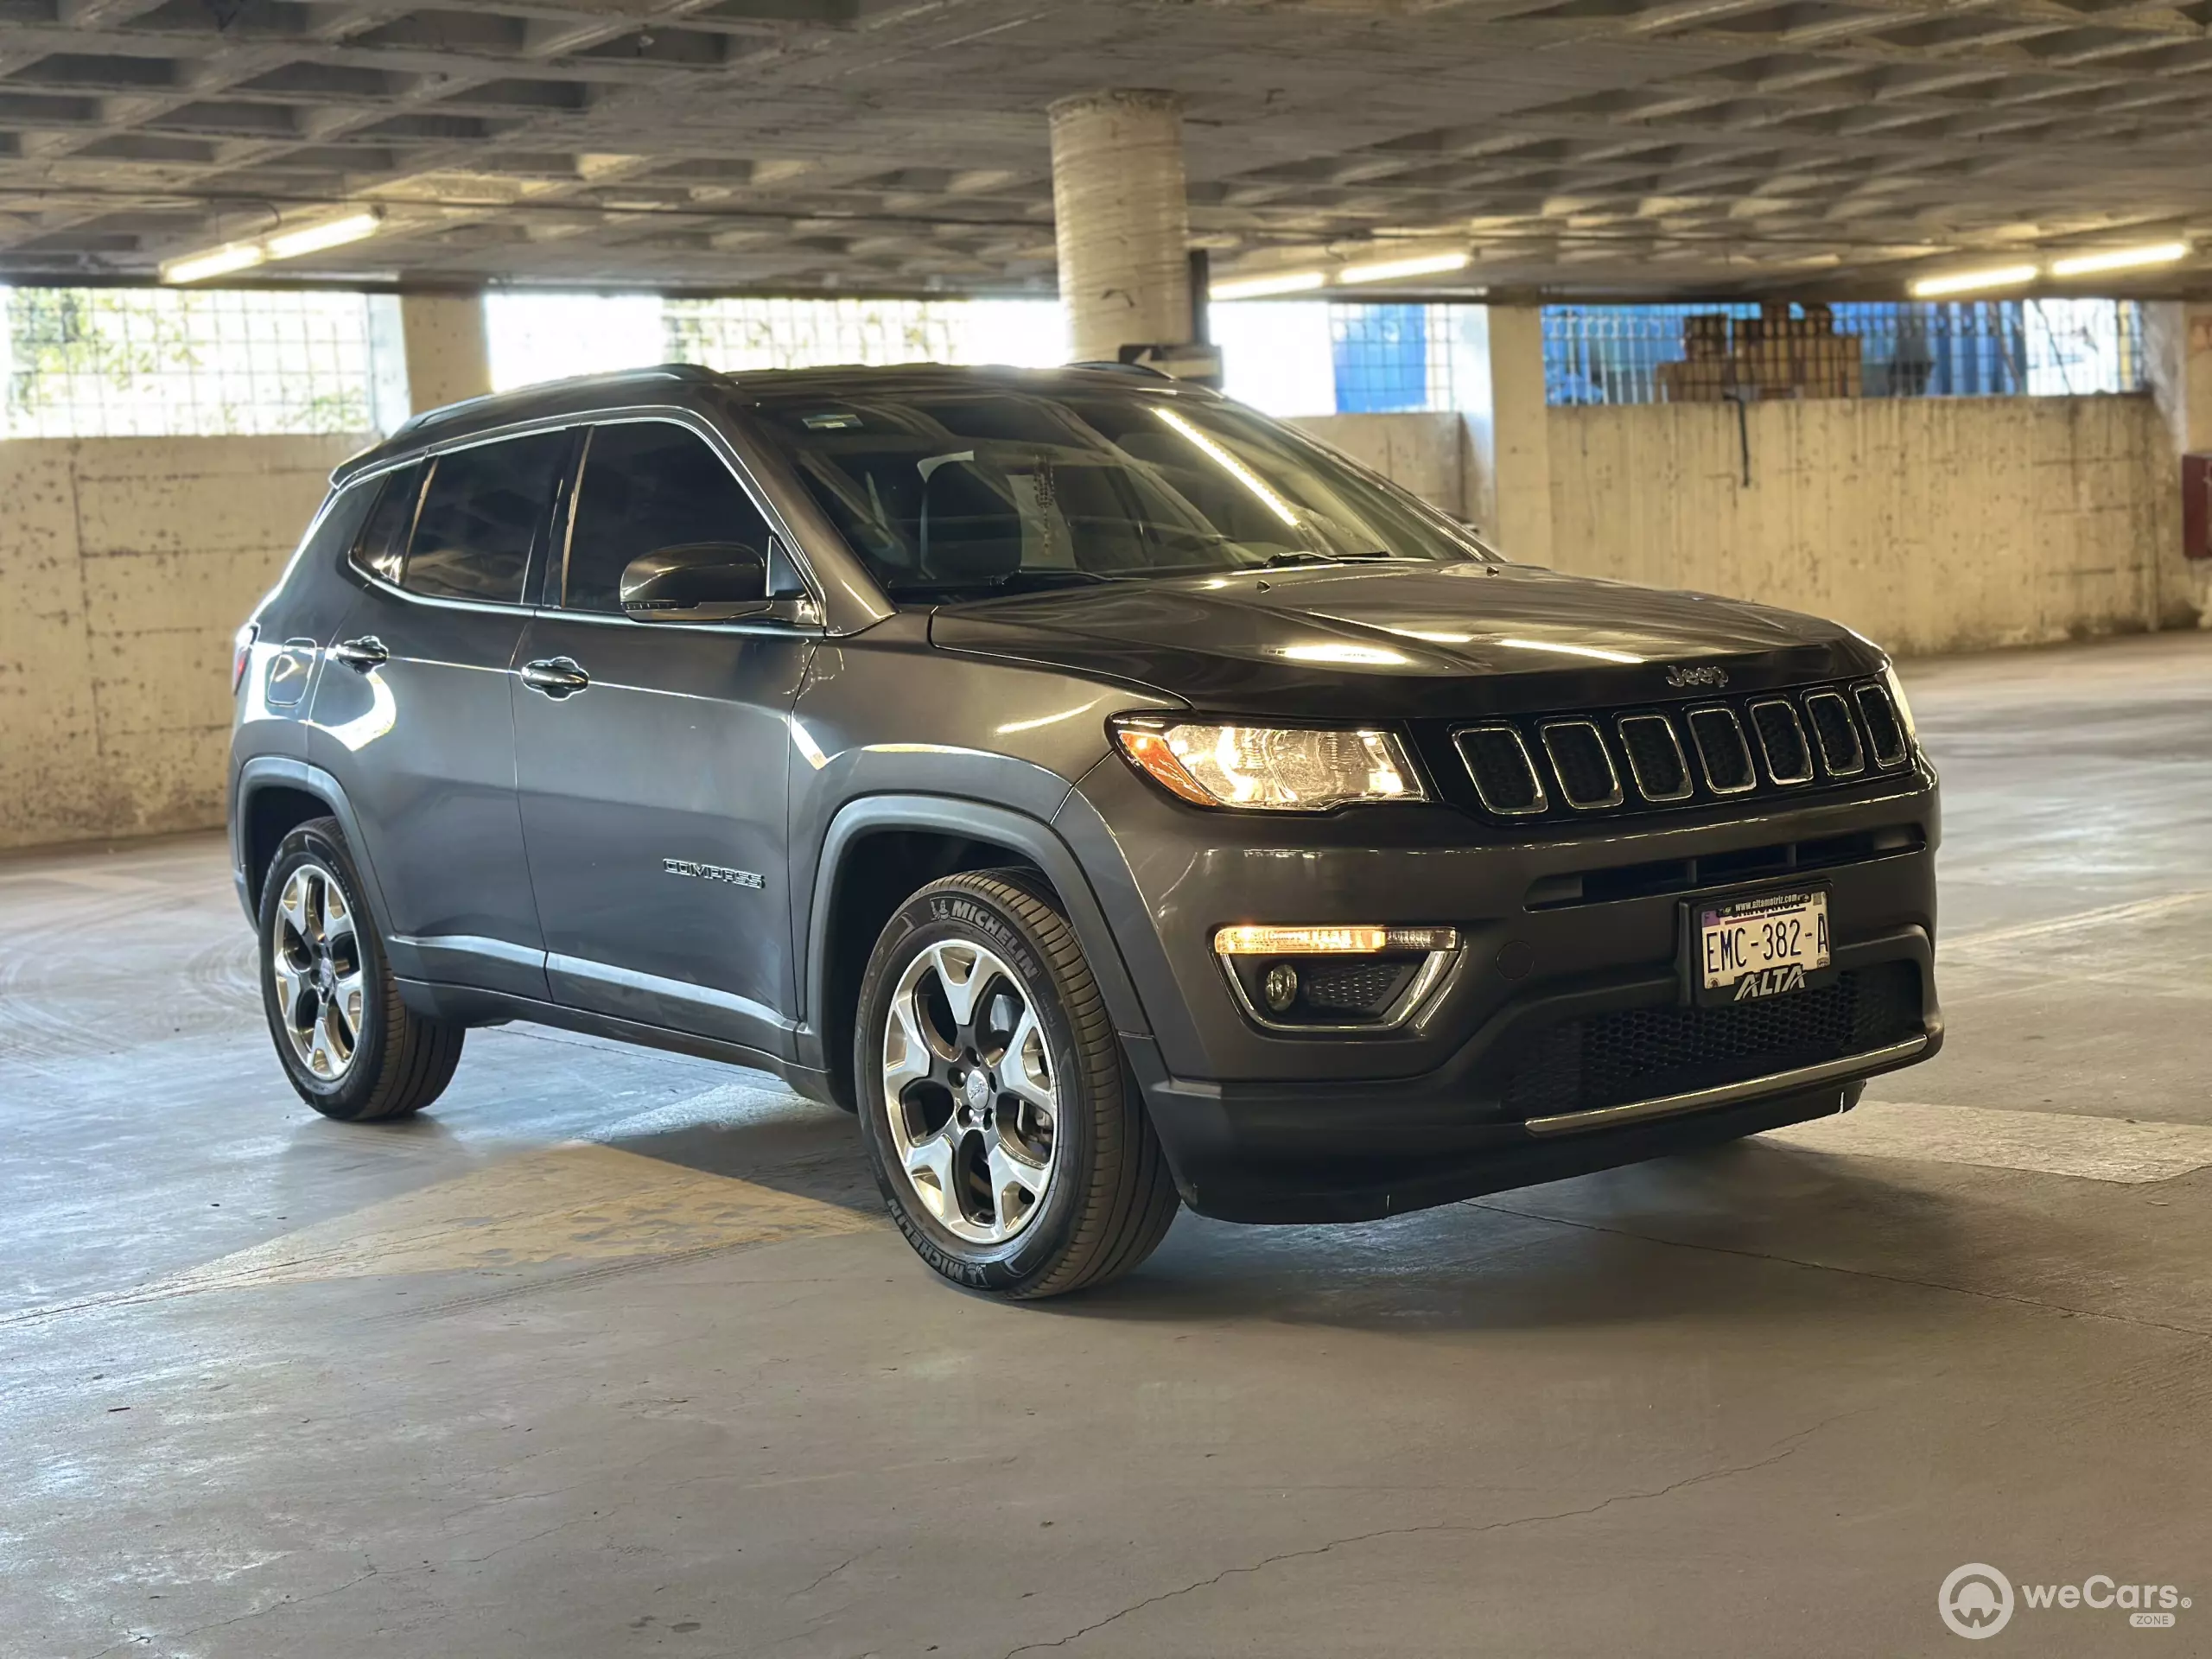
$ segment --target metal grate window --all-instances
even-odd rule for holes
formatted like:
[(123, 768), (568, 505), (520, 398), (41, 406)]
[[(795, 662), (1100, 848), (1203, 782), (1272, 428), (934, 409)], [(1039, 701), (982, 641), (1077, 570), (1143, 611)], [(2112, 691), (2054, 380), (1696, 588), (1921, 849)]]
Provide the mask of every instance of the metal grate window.
[(1459, 308), (1446, 305), (1332, 303), (1328, 309), (1337, 413), (1449, 410), (1457, 407), (1451, 349)]
[(372, 417), (369, 301), (359, 294), (23, 287), (0, 289), (0, 376), (5, 377), (0, 437), (70, 437), (357, 433), (370, 429)]
[(906, 363), (1052, 365), (1065, 361), (1064, 327), (1057, 302), (745, 299), (669, 299), (663, 305), (666, 360), (693, 362), (727, 372), (779, 370), (849, 365), (884, 365)]
[(2063, 395), (2140, 391), (2145, 383), (2140, 307), (2133, 301), (2052, 299), (2015, 302), (1866, 302), (1793, 306), (1747, 304), (1546, 307), (1542, 315), (1548, 400), (1554, 404), (1751, 400), (1772, 397)]

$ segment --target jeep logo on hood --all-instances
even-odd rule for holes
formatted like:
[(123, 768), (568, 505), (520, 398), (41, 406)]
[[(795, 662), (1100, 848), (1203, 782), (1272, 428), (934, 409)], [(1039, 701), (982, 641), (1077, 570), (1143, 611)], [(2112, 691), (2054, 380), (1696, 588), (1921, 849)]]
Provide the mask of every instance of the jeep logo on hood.
[(1716, 690), (1724, 689), (1728, 683), (1729, 676), (1725, 669), (1717, 665), (1692, 665), (1671, 664), (1666, 670), (1666, 682), (1670, 687), (1680, 688), (1702, 687)]

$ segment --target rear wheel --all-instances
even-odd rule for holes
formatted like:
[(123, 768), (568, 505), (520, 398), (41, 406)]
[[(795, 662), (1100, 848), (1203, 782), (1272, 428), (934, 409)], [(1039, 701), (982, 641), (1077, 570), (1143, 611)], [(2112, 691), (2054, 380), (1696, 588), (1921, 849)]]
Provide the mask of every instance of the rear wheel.
[(278, 1056), (295, 1090), (316, 1110), (336, 1120), (364, 1122), (405, 1116), (432, 1103), (449, 1083), (461, 1051), (465, 1028), (416, 1014), (402, 1002), (372, 915), (359, 901), (359, 880), (337, 820), (325, 817), (302, 824), (285, 837), (264, 879), (259, 907), (264, 1005)]
[(1175, 1216), (1179, 1200), (1157, 1140), (1123, 1070), (1118, 1039), (1072, 929), (1055, 904), (1014, 871), (957, 874), (922, 889), (893, 917), (877, 944), (861, 990), (855, 1062), (865, 1142), (892, 1215), (925, 1262), (957, 1284), (1012, 1298), (1040, 1298), (1103, 1283), (1135, 1268), (1155, 1249)]

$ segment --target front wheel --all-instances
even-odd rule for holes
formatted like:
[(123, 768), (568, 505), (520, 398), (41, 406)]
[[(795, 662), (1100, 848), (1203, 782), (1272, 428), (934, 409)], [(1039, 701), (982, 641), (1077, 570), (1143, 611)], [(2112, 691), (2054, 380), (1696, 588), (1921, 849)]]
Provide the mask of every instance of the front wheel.
[(925, 1262), (955, 1283), (1010, 1298), (1041, 1298), (1101, 1284), (1132, 1270), (1157, 1248), (1179, 1205), (1160, 1146), (1126, 1077), (1113, 1025), (1072, 929), (1058, 908), (1018, 871), (955, 874), (919, 891), (890, 919), (876, 945), (860, 992), (855, 1059), (864, 1141), (893, 1218)]

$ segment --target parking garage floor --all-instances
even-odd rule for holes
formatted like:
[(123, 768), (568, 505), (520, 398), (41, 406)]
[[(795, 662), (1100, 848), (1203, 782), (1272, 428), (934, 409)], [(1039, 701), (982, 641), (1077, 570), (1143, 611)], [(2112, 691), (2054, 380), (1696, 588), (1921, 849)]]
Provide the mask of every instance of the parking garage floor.
[(245, 927), (213, 836), (0, 859), (0, 1655), (846, 1656), (1926, 1653), (1957, 1645), (1936, 1618), (1937, 1586), (1955, 1566), (1986, 1561), (2024, 1586), (2108, 1576), (2190, 1595), (2172, 1630), (2139, 1631), (2122, 1610), (2021, 1605), (1992, 1653), (2212, 1652), (2212, 636), (2200, 633), (1919, 664), (1907, 677), (1947, 785), (1943, 1056), (1878, 1084), (1858, 1115), (1715, 1152), (1344, 1230), (1242, 1230), (1184, 1217), (1150, 1265), (1109, 1292), (1043, 1306), (999, 1306), (943, 1287), (883, 1220), (848, 1119), (740, 1071), (523, 1027), (478, 1033), (435, 1116), (394, 1128), (334, 1126), (297, 1103), (267, 1050)]

